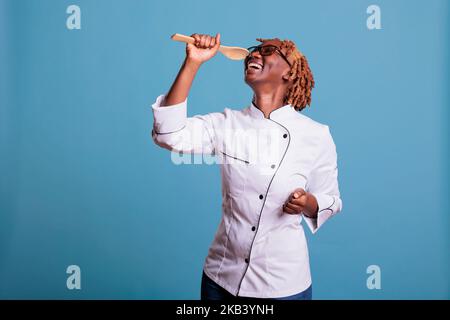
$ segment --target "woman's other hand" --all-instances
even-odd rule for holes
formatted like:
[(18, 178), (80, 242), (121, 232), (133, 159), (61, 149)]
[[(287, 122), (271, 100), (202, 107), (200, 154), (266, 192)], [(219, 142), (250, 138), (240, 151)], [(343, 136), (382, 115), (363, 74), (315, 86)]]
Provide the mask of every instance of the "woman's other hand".
[(290, 214), (303, 214), (310, 218), (317, 218), (318, 204), (316, 199), (313, 194), (306, 192), (304, 189), (300, 188), (292, 192), (285, 204), (283, 206), (283, 211)]

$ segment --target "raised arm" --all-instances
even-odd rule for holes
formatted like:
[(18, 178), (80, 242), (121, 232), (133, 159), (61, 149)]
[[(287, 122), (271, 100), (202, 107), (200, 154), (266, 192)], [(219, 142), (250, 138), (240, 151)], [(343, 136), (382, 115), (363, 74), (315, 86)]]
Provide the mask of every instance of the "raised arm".
[(152, 132), (152, 137), (155, 143), (161, 147), (173, 151), (188, 153), (205, 154), (214, 154), (216, 137), (216, 129), (224, 121), (225, 113), (211, 113), (204, 115), (198, 115), (191, 117), (187, 117), (187, 99), (191, 85), (200, 66), (216, 54), (220, 45), (220, 33), (214, 37), (203, 35), (193, 34), (192, 37), (196, 40), (195, 44), (187, 44), (186, 49), (186, 57), (180, 70), (176, 78), (169, 91), (166, 95), (160, 95), (152, 106), (154, 121)]
[(200, 34), (194, 34), (190, 36), (196, 40), (196, 44), (186, 44), (186, 57), (176, 78), (165, 98), (162, 106), (168, 106), (178, 104), (186, 100), (193, 81), (200, 66), (217, 54), (220, 44), (220, 34), (218, 33), (214, 38), (208, 35)]

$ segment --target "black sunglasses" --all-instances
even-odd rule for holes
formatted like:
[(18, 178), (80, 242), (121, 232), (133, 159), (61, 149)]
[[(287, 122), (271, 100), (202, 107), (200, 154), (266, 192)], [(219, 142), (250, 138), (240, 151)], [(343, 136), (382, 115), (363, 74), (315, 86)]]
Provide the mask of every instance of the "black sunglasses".
[(256, 51), (257, 51), (263, 56), (267, 56), (271, 55), (275, 52), (276, 52), (287, 62), (290, 67), (291, 65), (287, 58), (277, 46), (271, 45), (259, 45), (257, 46), (253, 46), (246, 49), (250, 52), (248, 53), (247, 59)]

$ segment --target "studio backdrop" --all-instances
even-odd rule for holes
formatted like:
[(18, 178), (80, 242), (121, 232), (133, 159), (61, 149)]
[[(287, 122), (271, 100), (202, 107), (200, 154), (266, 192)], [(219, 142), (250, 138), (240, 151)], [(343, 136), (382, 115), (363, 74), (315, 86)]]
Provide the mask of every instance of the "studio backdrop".
[[(307, 232), (315, 299), (449, 299), (449, 127), (450, 87), (449, 70), (450, 8), (447, 0), (256, 1), (44, 0), (0, 0), (0, 299), (199, 299), (203, 263), (221, 217), (220, 166), (204, 164), (175, 164), (169, 151), (161, 149), (150, 139), (153, 120), (151, 106), (157, 96), (168, 91), (183, 61), (186, 45), (170, 40), (172, 33), (221, 35), (223, 45), (247, 47), (257, 44), (256, 38), (292, 39), (307, 57), (316, 81), (311, 106), (302, 111), (305, 115), (330, 127), (338, 152), (339, 180), (343, 209), (315, 234)], [(244, 82), (243, 63), (217, 55), (201, 67), (189, 95), (188, 116), (248, 107), (253, 93)]]

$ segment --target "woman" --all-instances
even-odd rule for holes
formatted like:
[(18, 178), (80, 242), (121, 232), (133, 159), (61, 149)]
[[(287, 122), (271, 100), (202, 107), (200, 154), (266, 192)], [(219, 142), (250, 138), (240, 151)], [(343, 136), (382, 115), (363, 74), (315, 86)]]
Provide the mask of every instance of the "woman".
[(216, 55), (220, 44), (220, 33), (215, 36), (192, 34), (196, 44), (187, 44), (184, 63), (167, 95), (160, 95), (152, 106), (154, 117), (152, 137), (156, 144), (172, 151), (216, 155), (220, 162), (222, 181), (222, 218), (204, 265), (201, 292), (202, 299), (224, 300), (246, 298), (295, 299), (311, 299), (312, 289), (307, 245), (301, 221), (304, 220), (314, 234), (326, 220), (342, 209), (337, 179), (338, 175), (336, 150), (328, 126), (316, 122), (298, 112), (310, 104), (314, 80), (306, 59), (292, 41), (275, 39), (257, 39), (262, 45), (250, 48), (250, 53), (244, 62), (245, 81), (254, 91), (253, 100), (247, 108), (236, 110), (226, 108), (223, 112), (187, 117), (187, 97), (194, 78), (201, 65)]

